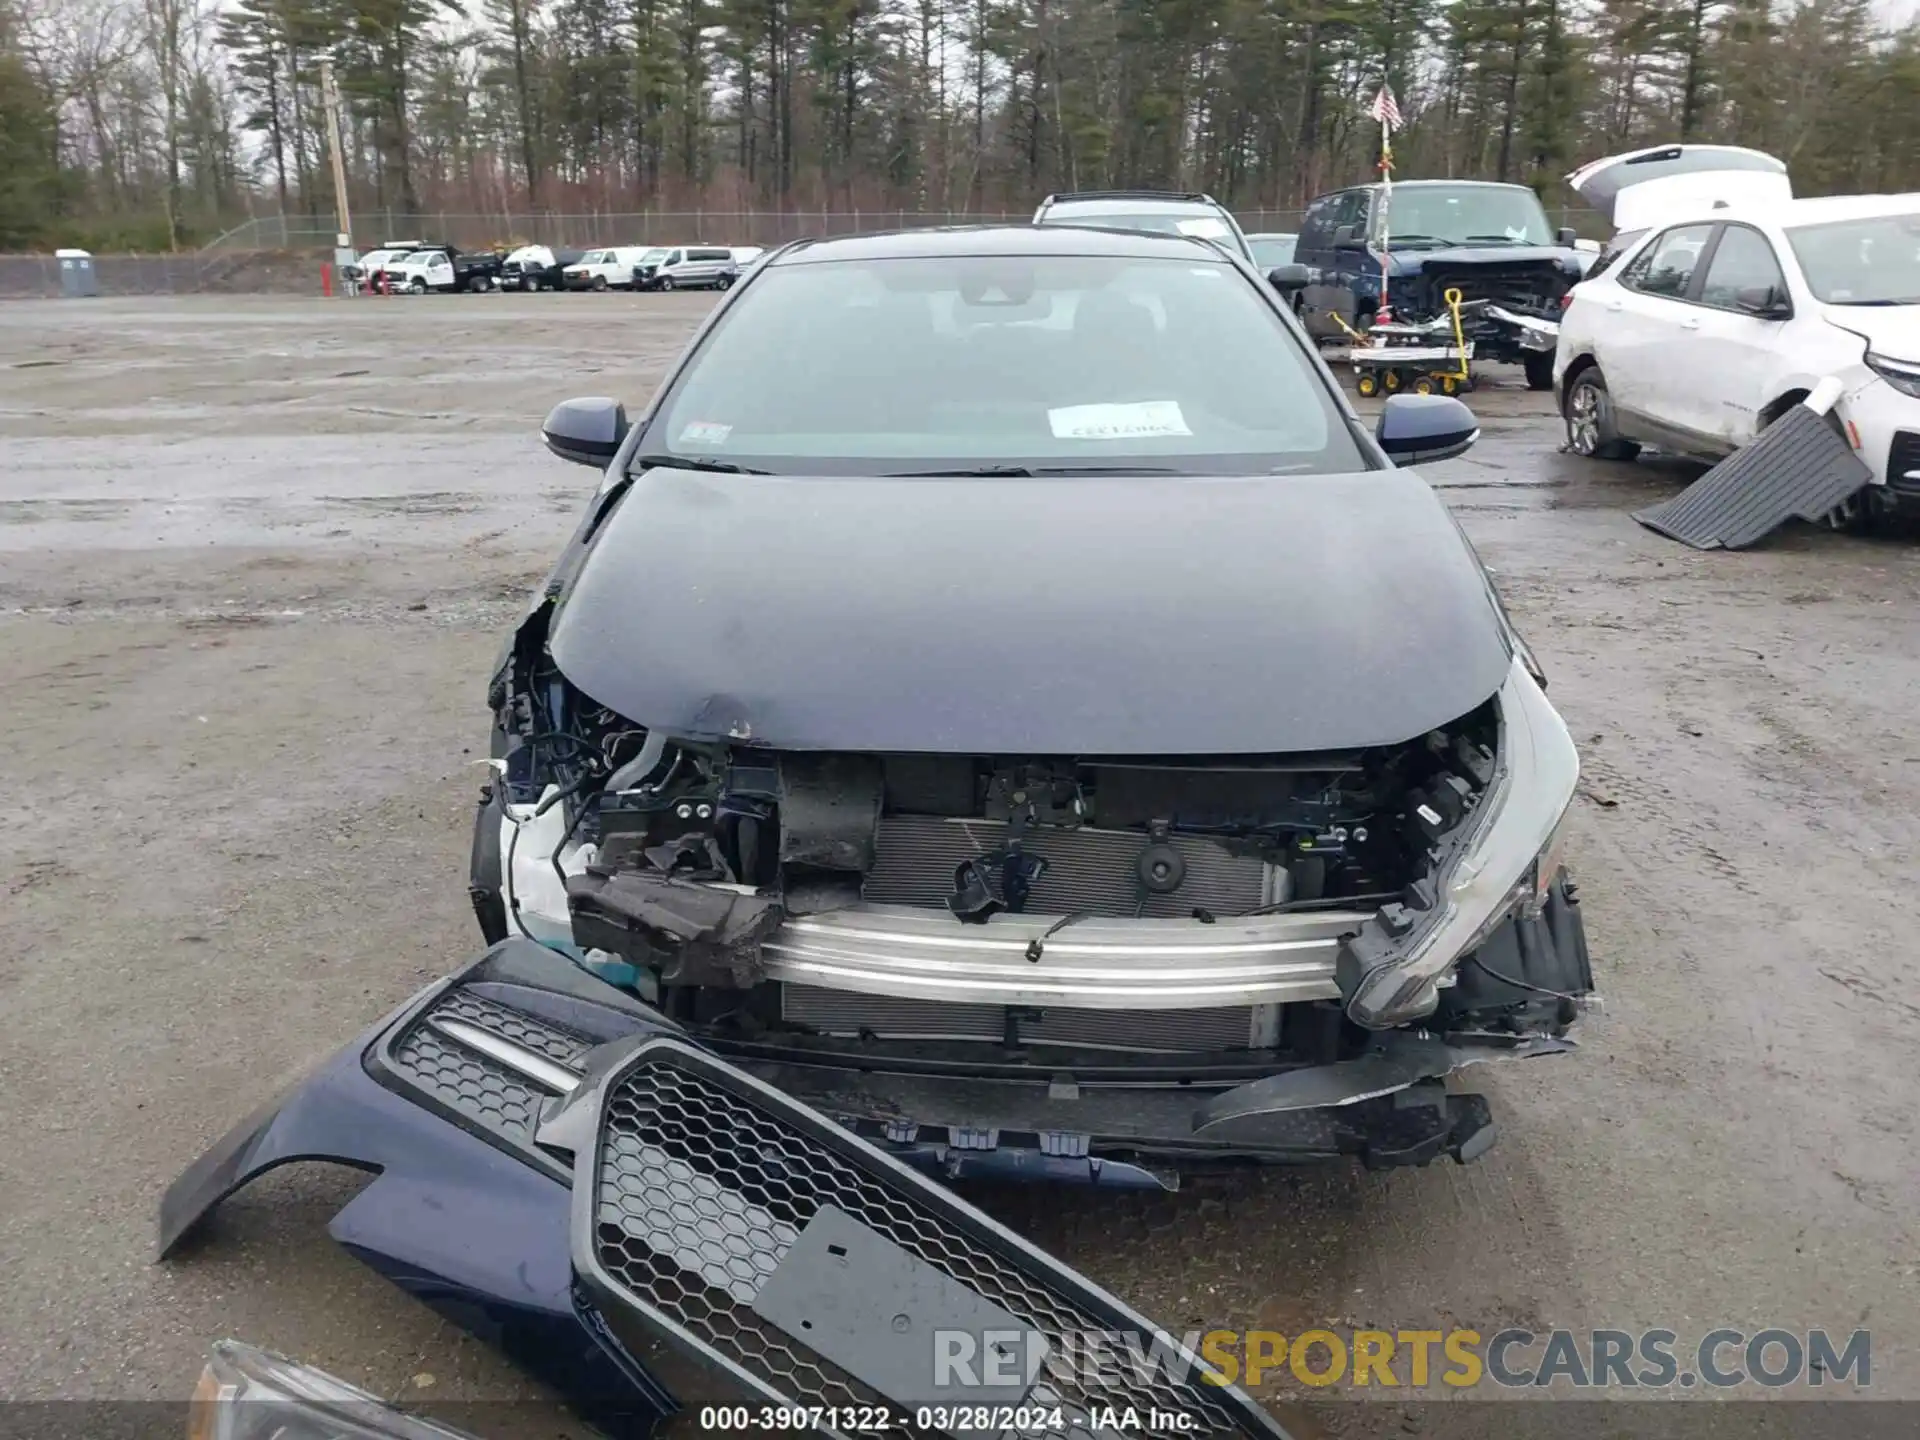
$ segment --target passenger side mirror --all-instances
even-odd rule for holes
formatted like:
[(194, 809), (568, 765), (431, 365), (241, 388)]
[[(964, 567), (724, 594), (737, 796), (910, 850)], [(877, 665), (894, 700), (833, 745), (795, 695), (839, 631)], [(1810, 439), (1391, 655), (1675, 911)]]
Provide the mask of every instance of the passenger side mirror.
[(1381, 448), (1397, 466), (1408, 466), (1445, 460), (1462, 454), (1479, 438), (1478, 422), (1469, 407), (1456, 398), (1442, 395), (1398, 394), (1387, 397), (1375, 433)]
[(1331, 243), (1335, 249), (1344, 249), (1365, 248), (1359, 228), (1351, 225), (1342, 225), (1335, 229)]
[(554, 407), (543, 424), (542, 435), (549, 449), (563, 460), (604, 469), (609, 464), (627, 433), (629, 424), (623, 404), (608, 397), (585, 397), (567, 400)]
[(1557, 244), (1562, 248), (1574, 248), (1577, 244), (1578, 238), (1577, 231), (1572, 227), (1562, 227), (1556, 233)]
[(1291, 298), (1295, 296), (1308, 285), (1311, 276), (1307, 266), (1296, 263), (1290, 263), (1273, 268), (1268, 273), (1268, 279), (1271, 285), (1282, 294)]
[(1735, 304), (1740, 310), (1756, 317), (1768, 320), (1783, 320), (1791, 317), (1792, 307), (1774, 286), (1761, 286), (1742, 288), (1735, 293)]

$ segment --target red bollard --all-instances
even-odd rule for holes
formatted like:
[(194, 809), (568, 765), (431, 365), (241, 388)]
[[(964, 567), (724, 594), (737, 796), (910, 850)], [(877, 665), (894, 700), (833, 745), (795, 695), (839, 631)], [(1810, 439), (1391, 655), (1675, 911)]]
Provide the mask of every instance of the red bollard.
[(323, 262), (321, 269), (322, 291), (324, 298), (333, 296), (332, 271), (331, 263)]

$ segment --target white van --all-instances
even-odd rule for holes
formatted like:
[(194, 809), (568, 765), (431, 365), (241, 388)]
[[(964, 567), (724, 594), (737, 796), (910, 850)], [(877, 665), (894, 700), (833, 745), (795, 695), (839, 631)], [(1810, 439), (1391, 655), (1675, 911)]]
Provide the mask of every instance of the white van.
[(589, 250), (562, 272), (566, 289), (587, 289), (602, 291), (612, 288), (632, 288), (634, 267), (647, 252), (646, 247), (612, 247)]

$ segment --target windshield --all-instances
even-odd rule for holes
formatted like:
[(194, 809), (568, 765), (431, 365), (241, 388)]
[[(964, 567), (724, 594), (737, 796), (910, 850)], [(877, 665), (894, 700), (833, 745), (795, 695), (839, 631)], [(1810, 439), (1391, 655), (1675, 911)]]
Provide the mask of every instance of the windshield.
[(1424, 185), (1395, 187), (1376, 210), (1374, 243), (1380, 243), (1383, 223), (1395, 244), (1502, 244), (1551, 245), (1554, 238), (1537, 195), (1523, 187), (1476, 185)]
[(1249, 245), (1256, 263), (1261, 269), (1270, 269), (1293, 262), (1297, 237), (1293, 235), (1249, 237)]
[(639, 264), (650, 264), (662, 262), (671, 252), (666, 248), (654, 248), (646, 251), (640, 258)]
[(1907, 213), (1839, 221), (1790, 228), (1785, 232), (1815, 298), (1824, 303), (1855, 305), (1920, 304), (1920, 214)]
[[(1107, 471), (1141, 468), (1188, 473), (1361, 470), (1368, 467), (1319, 373), (1263, 294), (1225, 260), (1063, 256), (925, 258), (775, 265), (726, 311), (651, 423), (642, 451), (787, 473), (888, 474), (998, 467)], [(804, 363), (796, 362), (794, 335), (812, 336)]]

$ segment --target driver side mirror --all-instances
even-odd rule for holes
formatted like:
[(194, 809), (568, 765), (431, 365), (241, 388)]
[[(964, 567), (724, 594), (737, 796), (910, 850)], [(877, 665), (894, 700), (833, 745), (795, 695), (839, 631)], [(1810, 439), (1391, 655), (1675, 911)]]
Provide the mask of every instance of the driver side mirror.
[(1275, 267), (1268, 272), (1269, 283), (1282, 294), (1292, 299), (1310, 283), (1310, 271), (1304, 264), (1290, 263)]
[(1557, 244), (1562, 248), (1576, 248), (1578, 236), (1576, 229), (1572, 227), (1562, 227), (1556, 233)]
[(1760, 286), (1739, 289), (1735, 295), (1735, 303), (1738, 309), (1757, 318), (1773, 321), (1791, 318), (1793, 307), (1775, 286)]
[(1455, 397), (1427, 394), (1395, 394), (1386, 399), (1376, 429), (1377, 442), (1396, 466), (1408, 466), (1450, 459), (1467, 451), (1479, 436), (1478, 422), (1469, 407)]
[(1343, 224), (1335, 229), (1332, 239), (1332, 244), (1335, 249), (1343, 249), (1364, 248), (1359, 227)]
[(629, 424), (623, 403), (607, 397), (584, 397), (564, 401), (552, 409), (542, 426), (543, 438), (549, 450), (564, 460), (603, 469), (610, 463), (627, 433)]

